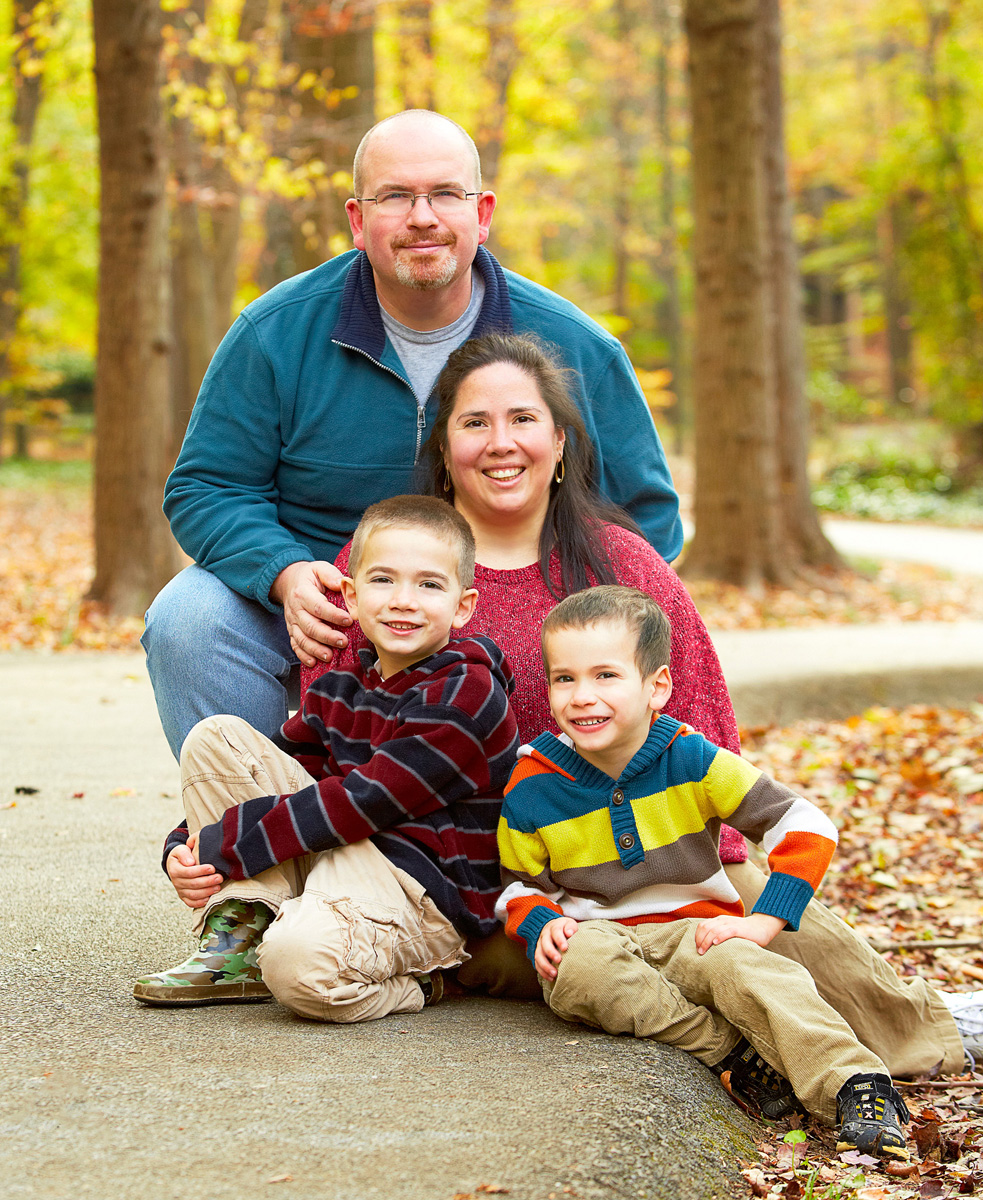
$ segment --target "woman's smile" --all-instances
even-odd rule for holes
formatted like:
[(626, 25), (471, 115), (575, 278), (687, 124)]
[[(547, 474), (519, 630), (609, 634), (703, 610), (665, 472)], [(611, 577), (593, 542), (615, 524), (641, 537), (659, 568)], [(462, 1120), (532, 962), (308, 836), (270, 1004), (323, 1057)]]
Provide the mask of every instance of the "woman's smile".
[(476, 369), (461, 382), (448, 424), (444, 459), (454, 488), (454, 505), (466, 516), (480, 539), (481, 526), (498, 525), (500, 521), (542, 523), (549, 501), (551, 481), (564, 445), (564, 432), (557, 428), (533, 376), (511, 363), (495, 363)]

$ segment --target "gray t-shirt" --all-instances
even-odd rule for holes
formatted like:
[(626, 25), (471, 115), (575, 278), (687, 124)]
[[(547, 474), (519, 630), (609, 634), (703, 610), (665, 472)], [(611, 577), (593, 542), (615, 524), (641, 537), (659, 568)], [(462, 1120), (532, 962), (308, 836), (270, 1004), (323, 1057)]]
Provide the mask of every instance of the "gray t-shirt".
[(439, 374), (451, 353), (468, 339), (475, 325), (485, 291), (485, 283), (479, 272), (473, 270), (471, 298), (465, 312), (450, 325), (432, 331), (418, 331), (405, 326), (379, 306), (387, 334), (405, 369), (419, 406), (425, 406)]

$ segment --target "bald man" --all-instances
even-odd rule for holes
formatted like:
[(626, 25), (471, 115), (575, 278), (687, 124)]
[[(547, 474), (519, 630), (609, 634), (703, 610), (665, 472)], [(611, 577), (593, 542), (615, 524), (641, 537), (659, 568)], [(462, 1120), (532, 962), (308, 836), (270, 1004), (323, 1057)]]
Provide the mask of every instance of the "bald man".
[(331, 601), (340, 577), (332, 562), (369, 504), (414, 489), (412, 472), (435, 412), (434, 383), (449, 354), (468, 338), (495, 330), (531, 333), (557, 347), (577, 381), (577, 398), (595, 448), (600, 491), (632, 514), (655, 549), (671, 562), (683, 546), (678, 501), (656, 431), (621, 344), (569, 302), (501, 266), (484, 248), (496, 204), (495, 194), (482, 189), (479, 157), (473, 141), (460, 126), (439, 114), (415, 110), (383, 120), (365, 135), (354, 158), (354, 197), (346, 203), (355, 249), (277, 286), (245, 309), (220, 345), (206, 374), (177, 464), (166, 485), (164, 507), (178, 542), (196, 562), (170, 582), (148, 611), (144, 644), (162, 723), (175, 757), (194, 723), (210, 714), (233, 713), (273, 738), (287, 716), (287, 681), (296, 662), (326, 661), (345, 638), (332, 624), (349, 624)]

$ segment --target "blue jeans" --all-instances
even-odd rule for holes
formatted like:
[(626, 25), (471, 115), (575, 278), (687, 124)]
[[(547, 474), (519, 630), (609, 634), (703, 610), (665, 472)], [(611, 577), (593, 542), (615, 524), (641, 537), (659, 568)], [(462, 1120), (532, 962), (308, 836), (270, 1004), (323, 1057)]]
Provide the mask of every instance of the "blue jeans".
[(284, 619), (227, 587), (214, 574), (193, 564), (177, 575), (156, 597), (146, 615), (146, 629), (142, 639), (162, 727), (175, 758), (179, 759), (184, 739), (199, 720), (212, 715), (229, 714), (238, 716), (274, 741), (288, 715), (289, 685), (298, 661), (290, 645)]

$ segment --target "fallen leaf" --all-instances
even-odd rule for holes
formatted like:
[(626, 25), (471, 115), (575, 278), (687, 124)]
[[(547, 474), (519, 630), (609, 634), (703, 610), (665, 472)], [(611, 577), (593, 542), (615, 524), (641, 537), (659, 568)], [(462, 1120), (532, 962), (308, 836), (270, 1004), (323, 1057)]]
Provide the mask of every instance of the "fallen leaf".
[[(482, 1183), (477, 1186), (476, 1192), (488, 1194), (509, 1194), (510, 1189), (504, 1187), (496, 1184), (488, 1184)], [(564, 1187), (565, 1192), (570, 1190)]]
[(292, 1174), (284, 1174), (272, 1177), (266, 1180), (266, 1183), (273, 1184), (291, 1181), (293, 1180)]
[(766, 1177), (763, 1171), (757, 1168), (750, 1168), (741, 1172), (751, 1189), (752, 1196), (759, 1197), (767, 1196), (770, 1190), (770, 1186)]
[(872, 1156), (864, 1154), (856, 1150), (851, 1150), (842, 1152), (837, 1156), (840, 1160), (851, 1165), (860, 1166), (875, 1166), (879, 1164), (880, 1160)]

